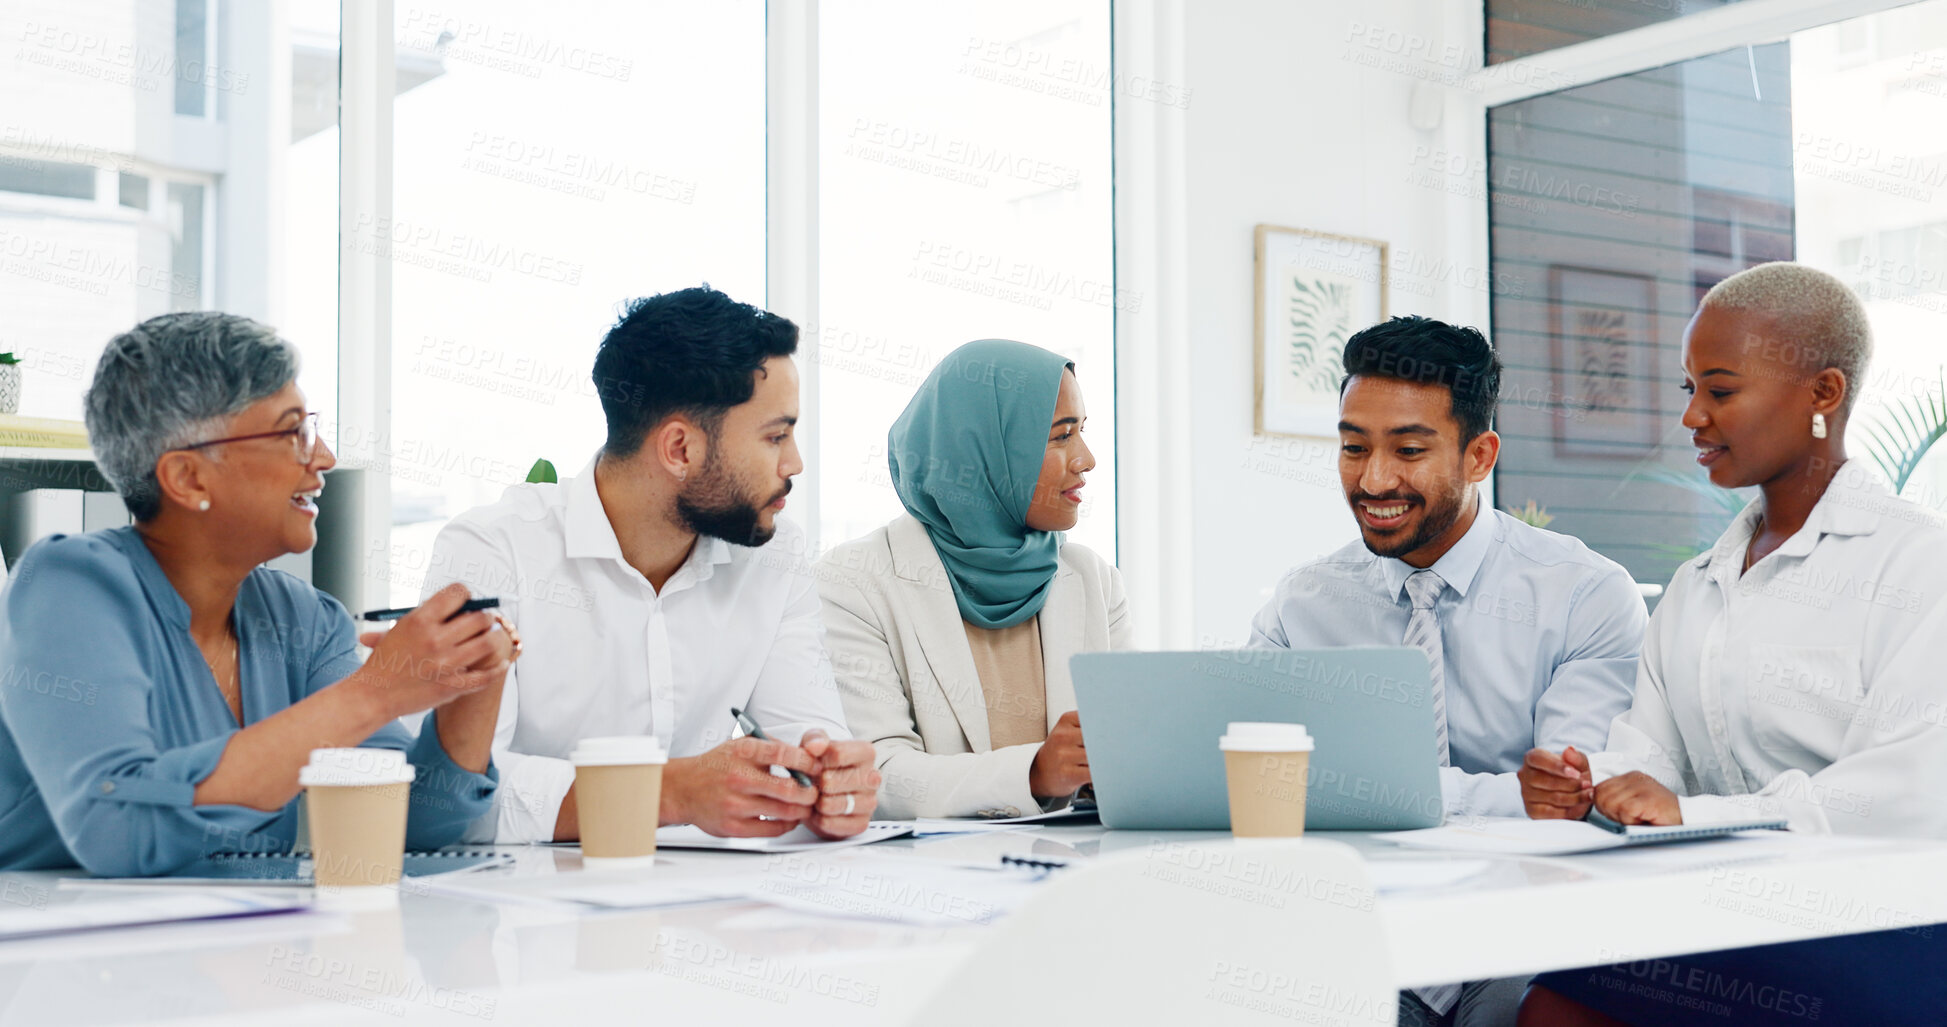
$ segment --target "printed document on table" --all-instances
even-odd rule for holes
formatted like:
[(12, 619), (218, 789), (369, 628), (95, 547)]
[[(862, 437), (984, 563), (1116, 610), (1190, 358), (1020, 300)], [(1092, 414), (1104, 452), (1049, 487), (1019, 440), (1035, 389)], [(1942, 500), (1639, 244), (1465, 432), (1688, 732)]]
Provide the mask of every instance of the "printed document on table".
[(800, 853), (767, 863), (763, 877), (751, 894), (751, 899), (791, 910), (844, 917), (874, 919), (928, 926), (986, 925), (1018, 907), (1055, 870), (997, 865), (987, 869), (975, 869), (868, 849)]
[(525, 875), (494, 873), (444, 876), (410, 882), (414, 891), (476, 901), (527, 905), (584, 906), (618, 909), (652, 909), (713, 902), (740, 901), (749, 898), (759, 879), (754, 873), (716, 866), (685, 865), (658, 858), (652, 866)]
[(838, 840), (828, 840), (820, 837), (802, 825), (782, 835), (769, 838), (729, 838), (713, 836), (692, 825), (662, 827), (657, 830), (656, 841), (658, 849), (689, 849), (719, 851), (733, 851), (772, 854), (831, 849), (862, 845), (908, 836), (914, 833), (912, 824), (903, 821), (872, 822), (860, 834)]
[(1436, 828), (1397, 832), (1383, 836), (1389, 842), (1410, 847), (1490, 854), (1547, 856), (1575, 854), (1661, 843), (1698, 841), (1729, 836), (1741, 831), (1782, 827), (1782, 820), (1761, 820), (1661, 827), (1634, 825), (1619, 835), (1583, 821), (1488, 817), (1477, 817)]
[(1071, 806), (1043, 813), (1009, 818), (952, 817), (948, 818), (920, 818), (913, 821), (914, 834), (920, 836), (1005, 830), (1018, 830), (1046, 825), (1069, 823), (1091, 823), (1100, 820), (1097, 808), (1092, 805), (1079, 807)]
[(0, 940), (40, 937), (91, 930), (175, 922), (253, 917), (302, 911), (312, 908), (308, 896), (250, 892), (232, 889), (187, 891), (179, 890), (138, 895), (111, 889), (99, 889), (70, 902), (50, 903), (42, 908), (26, 908), (0, 913)]

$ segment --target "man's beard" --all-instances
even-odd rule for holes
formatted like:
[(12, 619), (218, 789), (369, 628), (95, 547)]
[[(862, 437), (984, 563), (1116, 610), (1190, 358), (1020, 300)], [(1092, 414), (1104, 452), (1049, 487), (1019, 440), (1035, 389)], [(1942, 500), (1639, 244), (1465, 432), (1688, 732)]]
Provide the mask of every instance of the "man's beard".
[[(1376, 543), (1361, 524), (1361, 537), (1368, 549), (1377, 556), (1396, 559), (1401, 558), (1431, 543), (1451, 528), (1461, 516), (1462, 494), (1447, 493), (1444, 500), (1436, 502), (1417, 493), (1395, 490), (1381, 497), (1363, 492), (1350, 497), (1355, 508), (1360, 501), (1407, 501), (1418, 499), (1422, 502), (1425, 512), (1416, 531), (1406, 541), (1383, 546)], [(1456, 493), (1465, 493), (1464, 487)]]
[(713, 449), (709, 454), (699, 475), (688, 484), (677, 497), (676, 508), (683, 524), (691, 531), (741, 546), (758, 547), (767, 543), (776, 535), (775, 523), (767, 527), (760, 522), (763, 511), (790, 492), (792, 483), (788, 479), (779, 492), (755, 504), (737, 488), (737, 483), (721, 464)]

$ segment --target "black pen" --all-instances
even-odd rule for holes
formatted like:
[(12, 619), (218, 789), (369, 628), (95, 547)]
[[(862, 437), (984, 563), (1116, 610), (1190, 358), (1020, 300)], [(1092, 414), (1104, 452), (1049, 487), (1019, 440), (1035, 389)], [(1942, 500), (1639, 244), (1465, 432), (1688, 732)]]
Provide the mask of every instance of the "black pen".
[(1615, 834), (1627, 834), (1626, 826), (1599, 812), (1592, 804), (1584, 819), (1592, 825)]
[[(761, 740), (771, 740), (755, 722), (739, 708), (732, 707), (730, 711), (739, 726), (746, 735)], [(804, 787), (815, 787), (813, 781), (805, 772), (790, 769), (789, 774), (795, 782)]]
[[(413, 612), (417, 607), (411, 608), (385, 609), (367, 611), (359, 615), (362, 620), (379, 622), (396, 620)], [(500, 605), (500, 600), (497, 596), (468, 599), (452, 616), (456, 617), (464, 613), (496, 608)]]

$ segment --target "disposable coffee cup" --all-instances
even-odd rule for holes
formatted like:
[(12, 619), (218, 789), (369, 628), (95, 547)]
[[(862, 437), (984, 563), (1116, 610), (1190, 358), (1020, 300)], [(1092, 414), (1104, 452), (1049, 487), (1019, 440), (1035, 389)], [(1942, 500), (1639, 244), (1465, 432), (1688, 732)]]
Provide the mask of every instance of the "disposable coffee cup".
[(657, 738), (650, 736), (582, 738), (569, 757), (576, 769), (576, 791), (582, 855), (588, 865), (614, 867), (652, 863), (655, 851), (663, 767), (667, 758)]
[(314, 749), (298, 780), (305, 790), (315, 881), (320, 889), (382, 890), (395, 896), (402, 869), (410, 788), (416, 771), (400, 750), (369, 748)]
[(1232, 834), (1239, 838), (1273, 838), (1302, 836), (1305, 823), (1307, 770), (1314, 743), (1303, 724), (1232, 721), (1218, 743), (1225, 756)]

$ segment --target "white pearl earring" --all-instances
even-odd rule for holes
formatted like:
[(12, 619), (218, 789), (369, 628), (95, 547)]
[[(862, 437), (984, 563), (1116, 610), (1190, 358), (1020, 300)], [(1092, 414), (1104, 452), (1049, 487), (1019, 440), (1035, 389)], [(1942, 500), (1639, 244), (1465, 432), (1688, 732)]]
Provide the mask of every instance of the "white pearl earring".
[(1822, 413), (1816, 413), (1812, 414), (1811, 431), (1814, 439), (1827, 439), (1828, 432), (1826, 420)]
[(199, 501), (198, 510), (206, 512), (211, 509), (211, 502), (207, 499)]

